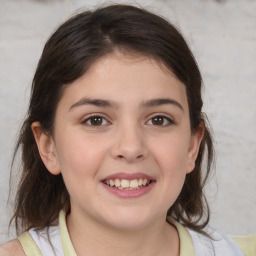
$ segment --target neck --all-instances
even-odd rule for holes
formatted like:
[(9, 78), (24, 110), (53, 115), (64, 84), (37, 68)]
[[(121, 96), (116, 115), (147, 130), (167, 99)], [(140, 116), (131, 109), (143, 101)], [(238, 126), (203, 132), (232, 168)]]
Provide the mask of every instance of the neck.
[(134, 230), (122, 230), (107, 226), (101, 223), (97, 222), (92, 218), (79, 218), (71, 213), (67, 218), (67, 224), (71, 240), (77, 255), (95, 255), (100, 256), (117, 255), (130, 256), (145, 255), (149, 256), (158, 255), (179, 256), (179, 241), (178, 234), (175, 228), (166, 222), (164, 215), (162, 220), (152, 223), (149, 227), (141, 228)]

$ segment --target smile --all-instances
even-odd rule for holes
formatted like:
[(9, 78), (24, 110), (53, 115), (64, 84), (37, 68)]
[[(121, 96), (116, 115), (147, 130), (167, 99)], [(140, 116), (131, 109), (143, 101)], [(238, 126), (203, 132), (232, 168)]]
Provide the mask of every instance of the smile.
[(140, 178), (138, 179), (134, 179), (130, 180), (124, 179), (112, 179), (104, 180), (103, 183), (111, 187), (113, 187), (122, 190), (136, 190), (149, 185), (152, 181), (148, 179), (144, 178)]
[(112, 194), (113, 194), (118, 197), (123, 198), (137, 198), (142, 196), (150, 192), (156, 183), (156, 180), (152, 177), (146, 174), (142, 173), (116, 173), (106, 177), (102, 180), (101, 179), (101, 183), (106, 190)]

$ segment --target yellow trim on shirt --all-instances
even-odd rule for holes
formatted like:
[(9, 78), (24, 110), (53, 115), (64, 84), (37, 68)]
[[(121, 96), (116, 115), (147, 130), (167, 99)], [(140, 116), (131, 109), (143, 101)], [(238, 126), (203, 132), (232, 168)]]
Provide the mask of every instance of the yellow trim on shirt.
[(20, 241), (20, 245), (21, 244), (24, 251), (27, 256), (43, 256), (43, 255), (36, 244), (28, 231), (23, 233), (18, 236), (18, 240)]
[[(168, 216), (167, 221), (177, 229), (179, 237), (180, 243), (180, 256), (195, 256), (194, 246), (190, 235), (186, 229), (179, 223)], [(62, 244), (63, 250), (65, 256), (77, 256), (71, 241), (68, 231), (66, 223), (66, 213), (62, 210), (59, 214), (59, 224)], [(232, 237), (233, 239), (238, 245), (246, 256), (256, 256), (256, 234), (248, 236), (242, 237)], [(29, 232), (25, 232), (18, 236), (18, 239), (20, 242), (26, 255), (31, 256), (42, 256), (42, 254), (31, 236)]]
[(180, 256), (195, 256), (195, 254), (193, 242), (191, 237), (187, 230), (179, 223), (177, 221), (170, 217), (167, 217), (167, 221), (171, 224), (177, 229), (179, 237), (180, 245)]
[(77, 256), (77, 255), (72, 244), (68, 231), (66, 223), (66, 214), (62, 209), (59, 214), (59, 223), (61, 238), (63, 249), (64, 255), (67, 256)]

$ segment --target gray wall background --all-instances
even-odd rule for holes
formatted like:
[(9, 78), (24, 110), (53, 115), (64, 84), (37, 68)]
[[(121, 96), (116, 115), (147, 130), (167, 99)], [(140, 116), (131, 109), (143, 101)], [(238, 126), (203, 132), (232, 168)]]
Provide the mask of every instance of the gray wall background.
[[(256, 173), (255, 169), (256, 155), (256, 105), (255, 101), (256, 93), (256, 0), (250, 0), (147, 0), (135, 1), (111, 1), (116, 3), (133, 3), (138, 4), (166, 17), (180, 28), (190, 45), (196, 57), (202, 72), (205, 86), (204, 97), (205, 104), (204, 110), (208, 115), (215, 133), (215, 142), (217, 158), (216, 174), (208, 185), (207, 192), (212, 212), (211, 226), (230, 234), (242, 234), (256, 233)], [(53, 30), (62, 22), (72, 14), (81, 8), (90, 8), (109, 1), (77, 0), (42, 1), (30, 0), (0, 0), (0, 164), (0, 243), (14, 236), (14, 230), (7, 234), (8, 224), (11, 214), (11, 205), (7, 206), (9, 183), (10, 164), (15, 138), (27, 108), (31, 81), (45, 41)]]

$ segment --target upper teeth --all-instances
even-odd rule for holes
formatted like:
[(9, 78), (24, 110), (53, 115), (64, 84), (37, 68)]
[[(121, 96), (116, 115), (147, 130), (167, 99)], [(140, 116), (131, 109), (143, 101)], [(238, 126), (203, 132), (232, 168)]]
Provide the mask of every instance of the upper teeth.
[(115, 186), (116, 187), (119, 189), (130, 189), (128, 190), (137, 189), (141, 187), (141, 186), (145, 186), (149, 184), (150, 180), (149, 180), (145, 178), (140, 178), (138, 179), (129, 180), (125, 179), (115, 179), (105, 180), (105, 183), (110, 186), (113, 187)]

